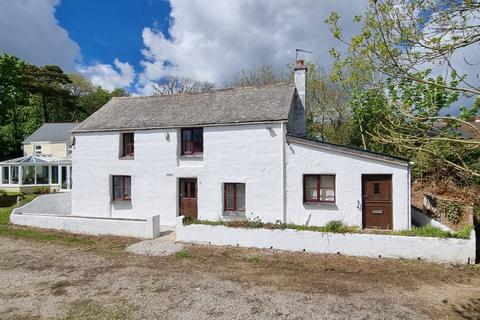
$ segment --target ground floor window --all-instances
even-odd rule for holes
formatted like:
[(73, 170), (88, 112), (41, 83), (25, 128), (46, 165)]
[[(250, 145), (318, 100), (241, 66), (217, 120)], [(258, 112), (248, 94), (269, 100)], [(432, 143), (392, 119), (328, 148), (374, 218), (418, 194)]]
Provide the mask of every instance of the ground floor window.
[(12, 184), (18, 184), (19, 182), (19, 167), (17, 166), (12, 166), (11, 169), (11, 176)]
[(36, 170), (36, 184), (47, 184), (49, 183), (49, 179), (48, 166), (37, 166), (35, 172)]
[(9, 168), (8, 166), (6, 167), (2, 167), (2, 184), (9, 184)]
[(58, 184), (59, 182), (58, 176), (59, 178), (58, 171), (58, 166), (52, 166), (51, 169), (51, 183), (54, 184)]
[(304, 202), (326, 202), (335, 203), (335, 175), (304, 175)]
[(131, 200), (131, 177), (129, 176), (112, 176), (112, 199), (115, 201), (120, 201)]
[(31, 184), (35, 184), (35, 170), (34, 166), (22, 166), (22, 184), (27, 185)]
[(224, 211), (245, 211), (245, 183), (224, 183)]

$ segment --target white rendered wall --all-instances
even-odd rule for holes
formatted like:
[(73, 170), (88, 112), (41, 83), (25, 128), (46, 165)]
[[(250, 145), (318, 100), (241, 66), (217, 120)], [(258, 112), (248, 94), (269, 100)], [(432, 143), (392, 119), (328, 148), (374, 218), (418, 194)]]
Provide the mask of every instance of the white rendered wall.
[(301, 251), (317, 253), (341, 254), (355, 256), (416, 259), (434, 262), (464, 264), (475, 263), (475, 231), (472, 230), (471, 238), (467, 240), (438, 238), (366, 234), (356, 234), (350, 233), (344, 234), (307, 231), (285, 230), (251, 229), (193, 224), (184, 226), (182, 222), (182, 217), (178, 217), (176, 232), (177, 241), (184, 242), (219, 245), (225, 245), (294, 251)]
[[(204, 127), (204, 151), (202, 159), (180, 158), (178, 129), (152, 130), (135, 131), (135, 158), (131, 160), (119, 160), (119, 132), (113, 132), (76, 134), (76, 142), (72, 156), (75, 178), (72, 193), (72, 215), (124, 218), (142, 218), (160, 214), (162, 225), (174, 225), (178, 212), (178, 178), (187, 177), (194, 177), (198, 179), (198, 205), (199, 219), (218, 220), (223, 214), (223, 182), (246, 182), (246, 215), (250, 217), (258, 216), (264, 221), (274, 221), (281, 219), (283, 198), (282, 183), (283, 168), (282, 163), (282, 125), (278, 123), (208, 127)], [(111, 175), (132, 175), (132, 199), (130, 203), (111, 203)]]
[[(410, 225), (410, 210), (409, 190), (410, 186), (408, 166), (353, 155), (338, 151), (333, 151), (322, 148), (314, 147), (293, 142), (286, 146), (286, 222), (302, 225), (323, 225), (333, 220), (341, 220), (347, 224), (362, 227), (362, 174), (392, 174), (393, 230), (409, 229)], [(335, 174), (336, 204), (303, 204), (303, 174)]]
[(159, 216), (150, 217), (144, 220), (93, 218), (73, 216), (69, 216), (45, 214), (45, 215), (34, 213), (15, 213), (15, 210), (10, 217), (11, 223), (18, 225), (58, 230), (82, 234), (122, 236), (153, 239), (160, 235), (160, 225)]

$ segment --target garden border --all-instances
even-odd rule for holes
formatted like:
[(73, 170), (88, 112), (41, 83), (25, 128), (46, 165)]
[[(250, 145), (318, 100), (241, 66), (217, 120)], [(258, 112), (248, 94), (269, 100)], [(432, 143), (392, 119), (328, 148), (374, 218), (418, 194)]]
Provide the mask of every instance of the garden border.
[(313, 231), (301, 231), (289, 229), (269, 229), (235, 228), (218, 225), (216, 226), (200, 224), (183, 225), (184, 216), (177, 217), (176, 232), (177, 241), (202, 244), (239, 246), (266, 249), (273, 249), (317, 253), (340, 254), (354, 256), (396, 258), (401, 258), (443, 263), (466, 264), (471, 264), (475, 263), (476, 248), (475, 231), (471, 232), (470, 239), (442, 238), (407, 236), (349, 233), (333, 233)]

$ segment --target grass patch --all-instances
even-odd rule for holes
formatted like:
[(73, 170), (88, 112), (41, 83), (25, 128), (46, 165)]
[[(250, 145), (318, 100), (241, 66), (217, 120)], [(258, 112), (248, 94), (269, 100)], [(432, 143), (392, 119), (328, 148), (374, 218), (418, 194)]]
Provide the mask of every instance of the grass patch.
[[(216, 226), (222, 226), (238, 228), (246, 228), (281, 229), (279, 230), (290, 229), (301, 231), (310, 231), (334, 233), (364, 233), (362, 229), (356, 226), (349, 226), (338, 220), (329, 221), (325, 226), (310, 226), (279, 223), (263, 223), (258, 218), (251, 220), (225, 221), (195, 220), (189, 219), (184, 221), (184, 225), (197, 224)], [(410, 230), (394, 231), (379, 231), (380, 234), (386, 235), (409, 236), (431, 237), (444, 238), (471, 239), (470, 237), (473, 226), (468, 226), (461, 230), (456, 232), (445, 231), (439, 228), (429, 225), (419, 227), (414, 227)], [(372, 233), (372, 231), (370, 230), (366, 233)]]
[(435, 237), (442, 238), (451, 238), (466, 239), (470, 239), (471, 232), (473, 228), (471, 225), (467, 226), (463, 229), (459, 231), (455, 232), (446, 231), (436, 227), (429, 225), (425, 225), (427, 226), (417, 227), (413, 226), (411, 230), (393, 231), (390, 234), (394, 235), (407, 236)]
[(258, 219), (248, 220), (223, 221), (199, 220), (195, 220), (191, 219), (184, 220), (184, 225), (197, 224), (216, 226), (224, 226), (236, 228), (251, 228), (255, 229), (259, 228), (268, 229), (291, 229), (301, 231), (335, 232), (336, 233), (357, 233), (361, 231), (358, 227), (354, 226), (349, 226), (338, 220), (331, 221), (324, 226), (310, 226), (290, 224), (278, 223), (263, 223)]
[(192, 256), (187, 250), (183, 249), (175, 253), (175, 256), (178, 258), (191, 258)]
[(261, 261), (261, 258), (258, 256), (248, 256), (247, 259), (247, 261), (253, 263), (257, 263)]
[(19, 203), (6, 208), (0, 208), (0, 236), (6, 236), (14, 238), (30, 239), (44, 241), (53, 241), (68, 245), (84, 245), (91, 246), (96, 244), (96, 241), (66, 233), (39, 230), (31, 228), (14, 226), (10, 224), (10, 216), (13, 210), (26, 204), (34, 199), (37, 195), (25, 195)]

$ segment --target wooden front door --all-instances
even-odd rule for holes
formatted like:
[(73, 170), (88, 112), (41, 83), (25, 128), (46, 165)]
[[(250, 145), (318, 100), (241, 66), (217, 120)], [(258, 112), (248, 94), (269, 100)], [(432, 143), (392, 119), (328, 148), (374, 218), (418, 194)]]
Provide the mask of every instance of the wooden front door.
[(363, 228), (380, 229), (392, 229), (393, 222), (392, 209), (392, 179), (391, 175), (363, 175), (362, 178), (363, 213)]
[(179, 208), (180, 214), (190, 218), (197, 219), (197, 178), (180, 178), (179, 181)]

